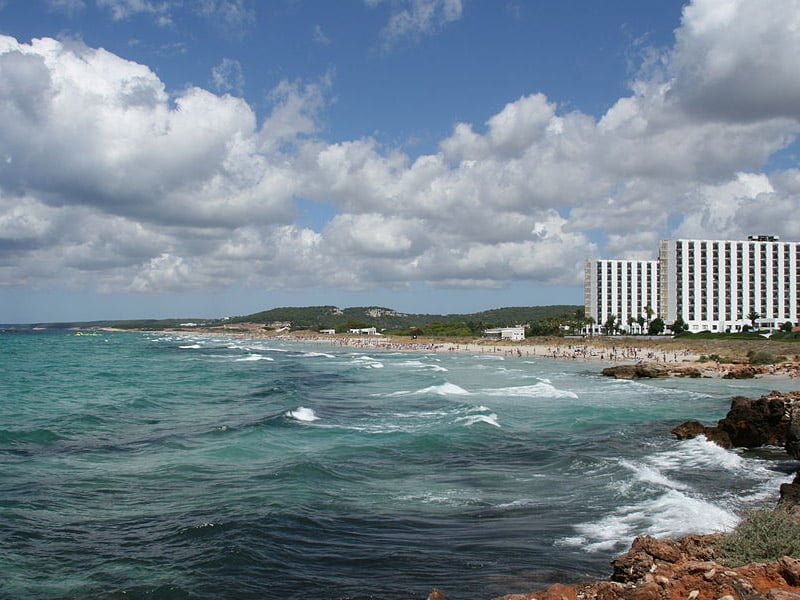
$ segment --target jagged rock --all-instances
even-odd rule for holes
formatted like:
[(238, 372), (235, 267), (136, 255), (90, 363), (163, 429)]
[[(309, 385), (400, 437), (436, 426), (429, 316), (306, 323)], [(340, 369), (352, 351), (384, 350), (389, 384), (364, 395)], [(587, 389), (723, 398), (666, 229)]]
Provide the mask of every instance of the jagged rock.
[(743, 366), (741, 367), (733, 368), (723, 375), (723, 379), (751, 379), (755, 377), (757, 373), (756, 369), (752, 367), (748, 366)]
[(800, 460), (800, 408), (797, 407), (800, 402), (795, 402), (791, 414), (789, 421), (785, 446), (787, 453), (794, 458)]
[(733, 447), (728, 433), (715, 426), (711, 427), (707, 427), (696, 421), (688, 421), (676, 427), (671, 431), (679, 440), (692, 439), (700, 435), (704, 435), (709, 440), (726, 449)]
[(444, 595), (439, 588), (433, 588), (433, 589), (428, 596), (426, 600), (448, 600), (447, 596)]
[(689, 421), (674, 428), (671, 432), (680, 439), (689, 439), (701, 434), (725, 448), (736, 447), (745, 447), (750, 448), (767, 445), (785, 446), (790, 455), (800, 458), (800, 397), (796, 392), (784, 393), (774, 391), (756, 400), (751, 400), (744, 397), (734, 397), (728, 414), (716, 426), (706, 427), (696, 421)]
[(772, 394), (753, 400), (743, 397), (736, 397), (732, 400), (731, 407), (726, 417), (719, 421), (717, 427), (727, 433), (734, 447), (744, 447), (751, 448), (766, 445), (775, 445), (782, 446), (787, 442), (789, 420), (787, 414), (787, 399), (781, 394)]
[(800, 472), (798, 472), (792, 482), (780, 484), (780, 497), (779, 504), (786, 506), (791, 506), (800, 507)]
[(678, 540), (660, 539), (647, 536), (636, 538), (628, 552), (613, 561), (614, 573), (610, 581), (565, 585), (557, 584), (537, 593), (506, 596), (498, 600), (566, 600), (590, 599), (607, 600), (663, 600), (669, 598), (755, 600), (800, 600), (800, 561), (787, 557), (768, 563), (755, 563), (738, 568), (729, 568), (714, 562), (713, 544), (720, 534), (687, 536)]
[(675, 435), (680, 440), (692, 439), (700, 435), (704, 435), (708, 428), (696, 420), (690, 420), (672, 429), (671, 433)]
[(673, 376), (678, 377), (697, 378), (701, 378), (702, 374), (701, 370), (695, 367), (685, 367), (675, 368), (669, 373)]
[(658, 365), (646, 363), (631, 365), (618, 365), (611, 367), (603, 368), (602, 375), (613, 377), (617, 379), (656, 378), (668, 377), (670, 373), (666, 368)]

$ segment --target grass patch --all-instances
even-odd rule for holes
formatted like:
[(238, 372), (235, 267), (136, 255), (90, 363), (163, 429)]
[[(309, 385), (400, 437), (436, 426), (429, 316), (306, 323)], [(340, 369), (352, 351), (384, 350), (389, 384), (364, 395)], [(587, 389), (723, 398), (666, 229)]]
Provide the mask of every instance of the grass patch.
[(697, 362), (703, 363), (713, 361), (720, 363), (728, 364), (734, 362), (732, 358), (727, 356), (722, 356), (718, 354), (710, 354), (708, 355), (700, 355), (700, 356)]
[(715, 546), (719, 562), (727, 566), (736, 567), (755, 562), (768, 562), (777, 560), (785, 556), (800, 558), (800, 524), (788, 509), (779, 507), (754, 509), (746, 512), (744, 520), (731, 532), (722, 536)]
[(772, 354), (768, 352), (764, 351), (750, 351), (747, 356), (751, 364), (756, 365), (763, 365), (774, 364), (780, 361)]

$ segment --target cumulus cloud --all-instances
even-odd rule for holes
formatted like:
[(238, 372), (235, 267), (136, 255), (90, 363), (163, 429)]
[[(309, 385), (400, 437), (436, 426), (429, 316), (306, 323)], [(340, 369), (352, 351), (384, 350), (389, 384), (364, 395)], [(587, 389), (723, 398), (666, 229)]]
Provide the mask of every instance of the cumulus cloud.
[[(696, 0), (685, 8), (674, 46), (639, 72), (628, 93), (598, 118), (576, 111), (563, 112), (556, 102), (535, 90), (502, 106), (482, 123), (456, 123), (434, 152), (413, 156), (372, 139), (324, 140), (324, 120), (335, 86), (332, 72), (315, 81), (284, 80), (266, 97), (272, 110), (261, 120), (243, 99), (233, 97), (236, 67), (220, 65), (215, 84), (221, 95), (194, 86), (171, 94), (153, 70), (101, 50), (45, 38), (25, 44), (0, 36), (0, 282), (9, 286), (67, 279), (74, 285), (141, 292), (202, 289), (240, 284), (268, 288), (403, 286), (411, 281), (457, 287), (495, 287), (523, 279), (543, 284), (580, 285), (584, 258), (591, 256), (654, 257), (660, 237), (741, 237), (753, 232), (797, 236), (789, 219), (800, 199), (800, 170), (764, 173), (764, 164), (800, 134), (799, 72), (787, 57), (798, 55), (797, 0), (769, 0), (770, 11), (755, 11), (739, 0)], [(421, 2), (399, 4), (422, 34), (460, 17), (461, 3)], [(321, 202), (335, 209), (330, 221), (314, 230), (295, 224), (295, 197)], [(208, 1), (205, 10), (249, 5)]]
[(800, 52), (800, 0), (766, 0), (756, 3), (745, 0), (708, 0), (689, 4), (684, 8), (682, 26), (677, 32), (675, 49), (669, 63), (674, 81), (672, 92), (678, 102), (689, 111), (707, 119), (722, 119), (732, 122), (746, 122), (786, 118), (795, 120), (800, 119), (800, 65), (795, 58)]

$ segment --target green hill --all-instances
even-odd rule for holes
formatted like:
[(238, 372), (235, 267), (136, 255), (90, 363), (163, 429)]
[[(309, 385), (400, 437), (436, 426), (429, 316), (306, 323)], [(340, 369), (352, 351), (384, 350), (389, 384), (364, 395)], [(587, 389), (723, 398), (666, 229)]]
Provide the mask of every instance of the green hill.
[(100, 328), (105, 327), (122, 329), (155, 330), (178, 328), (188, 323), (201, 327), (211, 327), (244, 323), (255, 323), (267, 326), (278, 323), (287, 324), (293, 329), (315, 329), (328, 328), (340, 330), (358, 327), (375, 327), (379, 330), (400, 331), (428, 327), (431, 332), (444, 331), (469, 330), (477, 334), (484, 328), (540, 323), (575, 323), (583, 319), (583, 307), (575, 305), (554, 305), (550, 306), (508, 307), (467, 314), (410, 314), (383, 307), (354, 307), (341, 309), (334, 306), (280, 307), (252, 314), (223, 319), (203, 319), (191, 318), (151, 320), (109, 320), (85, 322), (55, 323), (39, 323), (31, 325), (6, 326), (11, 329), (36, 327), (46, 329)]
[(293, 329), (315, 328), (375, 327), (379, 330), (400, 330), (415, 327), (424, 328), (433, 323), (464, 323), (472, 329), (517, 325), (548, 321), (570, 322), (583, 319), (583, 307), (575, 305), (553, 305), (548, 306), (514, 307), (499, 308), (475, 313), (441, 315), (437, 314), (413, 314), (403, 313), (384, 307), (355, 307), (342, 309), (332, 306), (296, 307), (282, 307), (229, 319), (226, 323), (261, 323), (267, 325), (274, 323), (290, 323)]

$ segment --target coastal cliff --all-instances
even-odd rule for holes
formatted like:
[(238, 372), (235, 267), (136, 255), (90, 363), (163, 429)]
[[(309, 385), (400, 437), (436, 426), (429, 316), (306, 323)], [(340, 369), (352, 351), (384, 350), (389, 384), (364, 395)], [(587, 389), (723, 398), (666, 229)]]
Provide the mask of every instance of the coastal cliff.
[[(750, 562), (741, 566), (731, 566), (721, 549), (725, 534), (704, 535), (691, 535), (675, 540), (644, 536), (635, 538), (629, 551), (612, 561), (612, 574), (608, 580), (567, 585), (555, 584), (539, 592), (507, 595), (494, 600), (665, 600), (675, 598), (694, 600), (800, 600), (800, 559), (785, 555), (765, 562)], [(733, 399), (728, 414), (714, 426), (708, 427), (696, 421), (690, 421), (676, 427), (673, 432), (680, 440), (702, 435), (726, 448), (739, 447), (753, 448), (764, 445), (783, 446), (790, 457), (800, 460), (800, 392), (781, 393), (773, 391), (755, 400), (739, 397)], [(795, 550), (794, 555), (800, 557), (800, 538), (795, 532), (800, 531), (800, 470), (792, 483), (782, 484), (778, 510), (792, 527), (790, 544)], [(445, 594), (435, 589), (428, 600), (446, 600)]]

